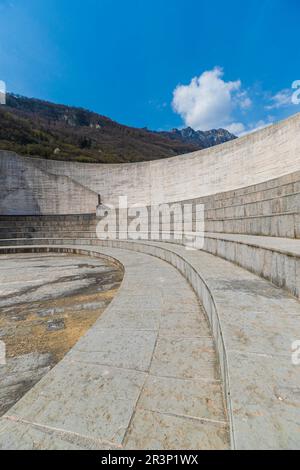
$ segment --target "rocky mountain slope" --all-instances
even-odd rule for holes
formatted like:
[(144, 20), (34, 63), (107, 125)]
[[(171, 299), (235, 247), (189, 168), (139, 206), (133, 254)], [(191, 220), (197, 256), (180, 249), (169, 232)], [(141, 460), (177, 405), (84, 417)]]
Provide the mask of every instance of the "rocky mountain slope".
[(174, 128), (171, 132), (161, 133), (165, 135), (170, 138), (179, 139), (183, 142), (199, 145), (202, 148), (207, 148), (216, 145), (224, 143), (235, 138), (237, 138), (228, 131), (224, 129), (215, 129), (207, 131), (202, 131), (200, 130), (196, 131), (190, 127), (179, 130)]

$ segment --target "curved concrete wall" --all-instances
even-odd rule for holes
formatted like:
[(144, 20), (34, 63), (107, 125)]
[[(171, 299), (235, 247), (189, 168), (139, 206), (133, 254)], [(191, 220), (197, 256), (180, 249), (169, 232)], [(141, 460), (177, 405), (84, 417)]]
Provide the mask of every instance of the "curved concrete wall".
[(35, 160), (19, 156), (11, 152), (0, 151), (0, 215), (27, 215), (50, 214), (94, 213), (98, 201), (98, 197), (96, 193), (81, 184), (62, 174), (48, 172), (43, 169), (42, 160)]
[(103, 203), (116, 203), (118, 196), (127, 196), (129, 204), (149, 205), (172, 202), (201, 197), (256, 184), (300, 170), (300, 113), (286, 120), (255, 133), (225, 144), (193, 153), (156, 161), (129, 164), (101, 165), (63, 162), (22, 157), (10, 152), (0, 151), (0, 214), (41, 214), (94, 212), (97, 201), (97, 194), (101, 194)]

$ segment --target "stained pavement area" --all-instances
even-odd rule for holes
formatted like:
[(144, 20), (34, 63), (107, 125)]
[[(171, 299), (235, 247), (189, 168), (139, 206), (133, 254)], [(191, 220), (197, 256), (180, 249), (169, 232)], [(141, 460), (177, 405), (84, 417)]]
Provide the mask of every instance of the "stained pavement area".
[(2, 415), (59, 362), (77, 341), (94, 323), (107, 307), (119, 288), (123, 275), (121, 269), (104, 260), (83, 256), (70, 256), (62, 254), (33, 254), (4, 255), (0, 256), (0, 338), (6, 344), (6, 366), (0, 366), (0, 416)]

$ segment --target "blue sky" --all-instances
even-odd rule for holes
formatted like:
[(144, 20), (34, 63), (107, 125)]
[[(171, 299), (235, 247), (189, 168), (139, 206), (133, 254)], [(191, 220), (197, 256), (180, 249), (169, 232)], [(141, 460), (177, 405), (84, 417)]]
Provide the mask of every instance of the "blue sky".
[(300, 78), (299, 36), (300, 0), (251, 0), (245, 3), (237, 0), (218, 1), (184, 0), (0, 0), (0, 80), (6, 81), (8, 91), (61, 103), (89, 108), (125, 124), (154, 129), (167, 129), (189, 125), (195, 128), (226, 127), (242, 134), (300, 111), (300, 104), (292, 104), (292, 83)]

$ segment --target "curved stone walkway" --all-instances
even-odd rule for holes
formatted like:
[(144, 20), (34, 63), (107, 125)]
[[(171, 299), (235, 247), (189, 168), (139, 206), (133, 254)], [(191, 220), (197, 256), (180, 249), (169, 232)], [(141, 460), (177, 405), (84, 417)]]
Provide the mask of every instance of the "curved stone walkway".
[(6, 449), (226, 449), (230, 447), (228, 424), (226, 417), (218, 363), (213, 341), (207, 320), (194, 292), (182, 275), (174, 267), (159, 259), (145, 254), (94, 246), (44, 248), (52, 250), (74, 250), (79, 253), (110, 256), (120, 261), (125, 268), (125, 276), (119, 292), (103, 315), (57, 366), (53, 369), (0, 420), (0, 449)]

